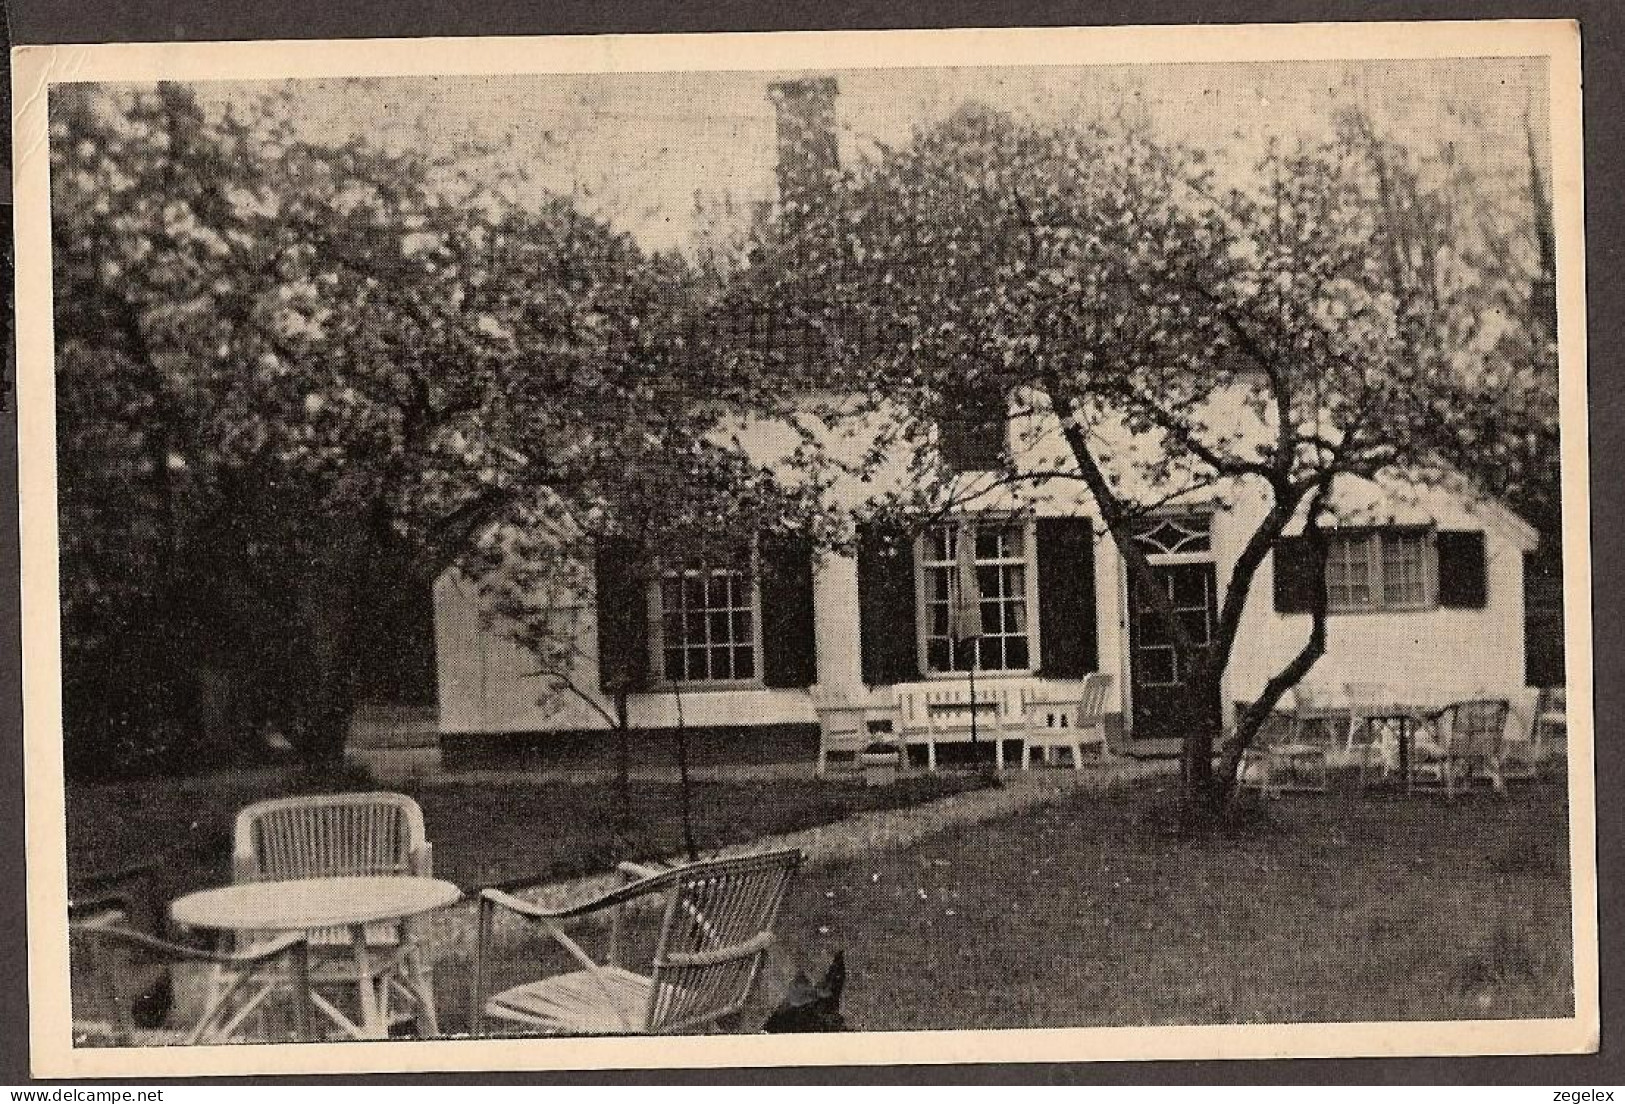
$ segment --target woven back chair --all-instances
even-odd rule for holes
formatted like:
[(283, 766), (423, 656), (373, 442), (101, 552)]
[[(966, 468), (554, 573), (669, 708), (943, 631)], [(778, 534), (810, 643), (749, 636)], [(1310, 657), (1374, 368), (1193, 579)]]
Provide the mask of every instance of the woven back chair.
[[(70, 924), (70, 971), (72, 975), (72, 1013), (76, 1045), (136, 1046), (312, 1039), (306, 943), (302, 935), (285, 935), (240, 952), (215, 952), (177, 944), (127, 928), (119, 914), (107, 913), (94, 919)], [(171, 1024), (177, 976), (186, 964), (200, 964), (214, 973), (220, 982), (211, 986), (197, 1020), (188, 1027)], [(278, 994), (292, 996), (281, 1008), (276, 1007)]]
[[(245, 807), (235, 819), (233, 868), (237, 882), (268, 882), (327, 877), (432, 876), (432, 846), (427, 840), (422, 810), (412, 798), (389, 791), (295, 796), (262, 801)], [(412, 919), (368, 925), (365, 932), (369, 946), (401, 949), (383, 976), (381, 993), (388, 1017), (393, 996), (420, 1007), (428, 1031), (438, 1031), (437, 1017), (431, 1001), (421, 999), (408, 974), (414, 969), (432, 973), (413, 934)], [(353, 985), (352, 937), (344, 928), (336, 927), (308, 932), (315, 961), (313, 982), (320, 989), (331, 984)]]
[(1290, 714), (1276, 714), (1266, 718), (1255, 734), (1250, 745), (1241, 751), (1236, 763), (1236, 785), (1242, 789), (1256, 789), (1263, 798), (1273, 797), (1288, 792), (1324, 793), (1330, 788), (1325, 744), (1322, 738), (1308, 738), (1316, 723), (1325, 720), (1326, 714), (1313, 688), (1300, 684), (1292, 689), (1293, 705)]
[(398, 874), (428, 876), (432, 873), (432, 855), (420, 807), (408, 796), (385, 792), (296, 796), (262, 801), (244, 808), (237, 817), (234, 834), (234, 868), (238, 882), (282, 881), (318, 877), (360, 877)]
[[(569, 1034), (670, 1033), (714, 1025), (740, 1011), (749, 999), (774, 936), (778, 912), (801, 859), (800, 851), (787, 850), (707, 861), (653, 873), (585, 904), (552, 910), (514, 896), (505, 889), (487, 889), (481, 895), (478, 945), (471, 1012), (477, 1033), (486, 1016), (520, 1025), (522, 1030)], [(491, 955), (494, 917), (499, 908), (538, 924), (584, 968), (513, 987), (485, 999), (484, 983)], [(659, 933), (647, 972), (630, 971), (619, 962), (620, 912), (632, 901), (664, 894)], [(609, 916), (609, 949), (601, 963), (563, 930), (566, 922)]]
[(1506, 790), (1500, 762), (1509, 706), (1505, 699), (1484, 698), (1460, 701), (1450, 704), (1434, 714), (1433, 721), (1438, 754), (1416, 766), (1417, 772), (1443, 786), (1449, 796), (1453, 796), (1457, 787), (1469, 785), (1475, 775), (1488, 778), (1498, 792)]

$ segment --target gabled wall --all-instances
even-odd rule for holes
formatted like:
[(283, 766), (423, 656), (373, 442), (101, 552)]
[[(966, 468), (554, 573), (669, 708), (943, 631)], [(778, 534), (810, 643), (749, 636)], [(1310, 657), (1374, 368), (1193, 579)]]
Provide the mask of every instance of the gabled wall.
[[(1333, 516), (1323, 523), (1424, 525), (1484, 533), (1486, 587), (1484, 608), (1436, 608), (1398, 612), (1333, 613), (1327, 620), (1327, 651), (1304, 682), (1327, 697), (1338, 698), (1347, 682), (1380, 682), (1408, 702), (1446, 701), (1485, 691), (1510, 698), (1524, 685), (1523, 556), (1536, 540), (1528, 526), (1497, 505), (1472, 500), (1442, 488), (1382, 487), (1349, 478), (1336, 497)], [(1273, 555), (1261, 567), (1250, 594), (1228, 678), (1225, 703), (1252, 699), (1308, 639), (1310, 615), (1277, 613), (1272, 599), (1275, 565)], [(1246, 532), (1266, 506), (1253, 495), (1226, 521), (1220, 571), (1234, 561)]]

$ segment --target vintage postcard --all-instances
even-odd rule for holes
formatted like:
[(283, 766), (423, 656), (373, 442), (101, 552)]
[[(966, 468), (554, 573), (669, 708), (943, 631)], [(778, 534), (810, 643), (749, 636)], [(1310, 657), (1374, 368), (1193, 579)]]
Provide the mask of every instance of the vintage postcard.
[(1598, 1042), (1579, 50), (1572, 22), (1488, 22), (25, 47), (14, 52), (32, 1059), (41, 1076), (1587, 1052)]

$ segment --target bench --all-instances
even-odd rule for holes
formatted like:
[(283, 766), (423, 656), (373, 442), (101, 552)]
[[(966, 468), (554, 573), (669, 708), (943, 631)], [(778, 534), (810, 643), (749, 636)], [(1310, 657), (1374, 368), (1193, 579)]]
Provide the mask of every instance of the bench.
[(1040, 697), (1041, 679), (991, 676), (977, 680), (973, 702), (968, 678), (901, 684), (895, 687), (901, 741), (906, 746), (923, 745), (926, 749), (928, 770), (936, 769), (936, 746), (940, 743), (970, 743), (973, 733), (979, 741), (985, 739), (994, 743), (996, 768), (1004, 769), (1004, 740), (1025, 740), (1030, 705)]

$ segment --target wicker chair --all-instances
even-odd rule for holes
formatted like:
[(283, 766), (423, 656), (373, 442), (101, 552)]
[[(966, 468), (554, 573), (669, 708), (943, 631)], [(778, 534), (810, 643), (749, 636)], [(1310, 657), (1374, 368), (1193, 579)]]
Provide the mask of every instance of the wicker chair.
[(1086, 745), (1097, 748), (1102, 762), (1108, 757), (1107, 738), (1104, 724), (1105, 700), (1114, 680), (1110, 674), (1094, 673), (1085, 677), (1077, 699), (1064, 701), (1034, 700), (1027, 704), (1027, 715), (1023, 733), (1022, 770), (1029, 769), (1033, 749), (1039, 749), (1047, 766), (1052, 750), (1063, 748), (1070, 750), (1074, 768), (1081, 770), (1083, 765), (1082, 747)]
[[(237, 815), (234, 833), (234, 873), (238, 883), (330, 877), (432, 876), (432, 846), (427, 840), (421, 808), (410, 797), (385, 791), (278, 798), (249, 805)], [(431, 993), (430, 971), (410, 919), (371, 925), (367, 930), (368, 944), (394, 957), (381, 979), (380, 995), (386, 1019), (391, 1017), (391, 999), (397, 995), (417, 1006), (423, 1022), (417, 1026), (438, 1035), (438, 1021)], [(309, 932), (313, 979), (319, 1007), (326, 1001), (320, 990), (334, 986), (353, 987), (356, 982), (350, 935), (341, 927)], [(414, 986), (413, 974), (422, 982)]]
[[(312, 1038), (306, 941), (303, 935), (289, 934), (238, 952), (215, 952), (173, 943), (125, 927), (121, 913), (109, 912), (90, 920), (70, 924), (70, 960), (73, 979), (73, 1031), (76, 1045), (140, 1046), (265, 1041)], [(176, 972), (187, 963), (210, 967), (224, 983), (212, 986), (199, 1016), (189, 1029), (169, 1026)], [(272, 997), (289, 994), (285, 1019), (292, 1022), (291, 1032), (273, 1029)]]
[[(517, 1025), (518, 1031), (554, 1034), (637, 1034), (672, 1033), (715, 1025), (740, 1011), (749, 999), (773, 936), (778, 912), (802, 856), (796, 849), (714, 860), (662, 870), (625, 863), (622, 876), (637, 879), (590, 902), (555, 910), (512, 896), (514, 885), (482, 891), (471, 1012), (474, 1033), (480, 1033), (487, 1017)], [(582, 968), (575, 971), (514, 986), (486, 999), (485, 981), (491, 962), (494, 921), (499, 909), (541, 926)], [(630, 903), (654, 895), (665, 895), (657, 942), (647, 974), (630, 971), (619, 962), (623, 908)], [(608, 951), (600, 963), (564, 931), (565, 923), (600, 917), (609, 913)]]
[(1506, 783), (1500, 762), (1509, 705), (1505, 699), (1473, 699), (1453, 703), (1434, 714), (1431, 720), (1436, 739), (1429, 744), (1418, 744), (1418, 755), (1411, 764), (1412, 783), (1419, 780), (1444, 791), (1448, 799), (1453, 799), (1458, 789), (1469, 787), (1475, 777), (1486, 777), (1498, 792), (1506, 792)]
[(1294, 689), (1294, 707), (1287, 724), (1281, 725), (1276, 717), (1269, 718), (1256, 734), (1252, 745), (1242, 751), (1237, 763), (1236, 784), (1239, 789), (1257, 789), (1261, 797), (1274, 797), (1286, 792), (1325, 793), (1329, 788), (1326, 749), (1320, 744), (1304, 739), (1312, 721), (1322, 720), (1324, 715), (1316, 705), (1312, 691), (1299, 687)]

